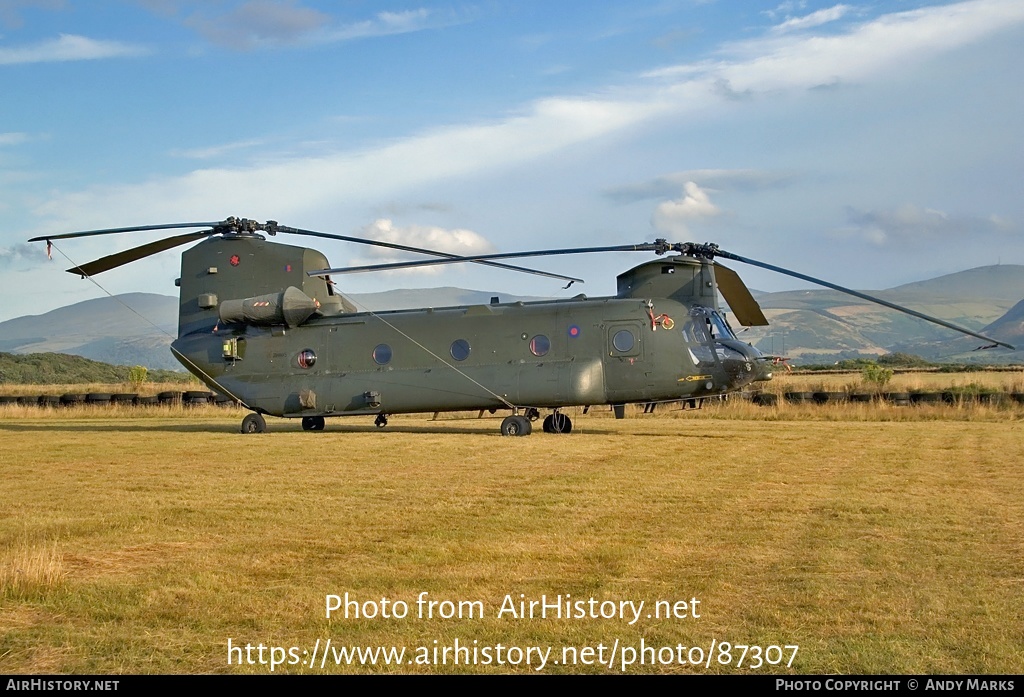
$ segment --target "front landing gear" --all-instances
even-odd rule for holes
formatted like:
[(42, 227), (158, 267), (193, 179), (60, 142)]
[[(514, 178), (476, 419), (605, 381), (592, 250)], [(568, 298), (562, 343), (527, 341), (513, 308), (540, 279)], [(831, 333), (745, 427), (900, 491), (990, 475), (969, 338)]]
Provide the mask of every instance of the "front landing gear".
[(567, 434), (571, 432), (572, 428), (572, 423), (570, 418), (565, 414), (556, 411), (544, 419), (542, 426), (545, 433), (560, 434)]
[(303, 417), (301, 421), (302, 429), (305, 431), (322, 431), (325, 427), (325, 419), (321, 416), (313, 416), (311, 417)]
[(383, 413), (379, 413), (374, 422), (375, 426), (379, 428), (383, 428), (387, 426), (388, 420), (387, 415)]
[(528, 436), (532, 431), (532, 424), (526, 416), (512, 415), (503, 419), (501, 426), (501, 433), (505, 436)]
[(264, 418), (261, 414), (253, 412), (245, 416), (241, 425), (241, 433), (247, 434), (256, 433), (264, 433), (266, 430), (266, 422)]

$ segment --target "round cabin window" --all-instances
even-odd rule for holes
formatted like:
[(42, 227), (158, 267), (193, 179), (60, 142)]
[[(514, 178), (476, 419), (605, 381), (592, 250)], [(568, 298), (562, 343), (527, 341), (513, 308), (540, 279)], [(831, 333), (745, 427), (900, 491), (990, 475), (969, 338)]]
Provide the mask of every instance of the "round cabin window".
[(468, 358), (471, 350), (469, 342), (464, 339), (458, 339), (451, 344), (450, 351), (452, 357), (457, 361), (462, 361)]
[(627, 330), (620, 330), (613, 335), (612, 342), (613, 348), (617, 351), (623, 353), (631, 351), (633, 349), (635, 341), (633, 334)]
[(548, 337), (544, 335), (535, 335), (530, 342), (530, 350), (532, 354), (538, 357), (546, 355), (550, 349), (550, 341)]
[(380, 344), (374, 348), (372, 355), (374, 362), (379, 365), (387, 365), (392, 360), (393, 352), (391, 347), (386, 344)]

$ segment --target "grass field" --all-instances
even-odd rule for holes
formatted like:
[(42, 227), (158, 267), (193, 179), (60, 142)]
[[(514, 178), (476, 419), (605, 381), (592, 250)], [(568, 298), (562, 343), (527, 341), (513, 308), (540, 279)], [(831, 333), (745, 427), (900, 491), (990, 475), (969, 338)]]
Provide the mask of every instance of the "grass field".
[[(799, 673), (1020, 673), (1024, 656), (1024, 473), (1024, 409), (984, 407), (759, 407), (743, 404), (612, 420), (604, 411), (577, 417), (572, 435), (498, 436), (498, 419), (397, 417), (381, 432), (366, 419), (330, 421), (326, 433), (303, 433), (293, 421), (272, 420), (267, 435), (236, 434), (242, 412), (217, 408), (148, 410), (144, 419), (94, 408), (57, 410), (11, 407), (0, 416), (0, 673), (269, 673), (267, 664), (238, 665), (240, 650), (229, 665), (228, 640), (235, 646), (293, 647), (303, 663), (275, 665), (275, 672), (536, 672), (541, 655), (510, 652), (511, 647), (552, 647), (541, 672), (620, 673), (629, 648), (654, 647), (643, 666), (638, 653), (625, 672), (728, 673), (751, 671), (757, 650), (723, 649), (721, 642), (762, 647), (763, 671)], [(507, 594), (517, 601), (571, 595), (573, 600), (646, 602), (638, 618), (523, 619), (497, 614)], [(307, 652), (322, 651), (328, 638), (333, 646), (406, 647), (401, 666), (323, 663), (310, 666)], [(407, 618), (325, 619), (325, 596), (347, 594), (360, 601), (405, 601)], [(481, 604), (483, 617), (419, 619), (416, 601), (424, 591), (428, 600)], [(492, 648), (490, 665), (436, 665), (431, 652), (456, 642), (478, 649)], [(687, 617), (650, 618), (656, 601), (687, 601)], [(685, 660), (711, 656), (710, 665), (680, 665), (678, 645)], [(565, 647), (576, 650), (576, 665), (562, 661)], [(502, 665), (492, 647), (506, 648)]]

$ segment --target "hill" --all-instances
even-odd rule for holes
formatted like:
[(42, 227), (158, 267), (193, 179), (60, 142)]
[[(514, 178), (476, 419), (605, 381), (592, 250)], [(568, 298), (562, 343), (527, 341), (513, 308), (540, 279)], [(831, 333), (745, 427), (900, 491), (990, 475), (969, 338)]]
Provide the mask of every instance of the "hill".
[[(959, 337), (952, 331), (869, 302), (834, 291), (822, 289), (769, 293), (759, 292), (756, 296), (772, 326), (765, 328), (753, 328), (740, 335), (764, 352), (791, 356), (805, 361), (818, 361), (837, 355), (879, 355), (891, 352), (909, 352), (935, 360), (1021, 361), (1020, 352), (999, 351), (964, 357), (982, 342), (978, 340)], [(1024, 298), (1024, 267), (1017, 264), (981, 267), (880, 291), (865, 291), (880, 298), (977, 331), (998, 321)], [(1021, 343), (995, 335), (1015, 345)]]
[(175, 297), (146, 293), (132, 293), (88, 300), (38, 315), (24, 316), (0, 323), (0, 351), (22, 354), (35, 353), (66, 353), (112, 364), (143, 365), (151, 369), (182, 370), (180, 366), (170, 353), (168, 347), (177, 330), (178, 301)]
[[(45, 353), (18, 355), (0, 352), (0, 384), (78, 384), (127, 382), (130, 366), (112, 365), (72, 355), (56, 353)], [(185, 372), (159, 371), (150, 371), (147, 377), (150, 382), (168, 382), (187, 381), (191, 377)]]

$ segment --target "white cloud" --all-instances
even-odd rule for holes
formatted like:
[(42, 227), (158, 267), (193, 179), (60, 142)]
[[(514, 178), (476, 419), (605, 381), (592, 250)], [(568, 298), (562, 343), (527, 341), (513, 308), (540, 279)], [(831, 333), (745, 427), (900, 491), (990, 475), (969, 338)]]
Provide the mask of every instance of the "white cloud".
[(948, 50), (977, 41), (1008, 26), (1024, 21), (1024, 4), (1015, 0), (971, 0), (964, 2), (890, 14), (855, 26), (845, 33), (828, 36), (797, 34), (770, 37), (729, 44), (720, 51), (721, 60), (667, 67), (648, 72), (647, 77), (670, 81), (689, 78), (687, 84), (702, 80), (726, 84), (733, 93), (765, 94), (778, 91), (808, 89), (841, 81), (864, 80)]
[(762, 12), (774, 21), (781, 16), (788, 16), (798, 10), (803, 10), (806, 6), (805, 0), (787, 0), (773, 9)]
[(26, 142), (32, 139), (29, 134), (22, 132), (8, 132), (6, 133), (0, 133), (0, 147), (19, 145)]
[[(374, 240), (423, 248), (462, 256), (469, 255), (485, 254), (495, 251), (493, 245), (479, 234), (467, 229), (446, 229), (441, 227), (412, 225), (403, 227), (394, 225), (391, 219), (380, 218), (361, 229), (361, 236)], [(394, 250), (378, 247), (373, 247), (374, 255), (384, 258), (393, 258), (397, 255)]]
[(26, 260), (37, 260), (41, 258), (45, 260), (45, 254), (42, 249), (28, 244), (21, 243), (8, 247), (0, 247), (0, 268), (6, 268)]
[(211, 159), (218, 158), (235, 151), (244, 150), (264, 145), (264, 141), (257, 139), (240, 141), (202, 148), (196, 148), (170, 151), (172, 156), (194, 159)]
[(675, 195), (688, 182), (722, 191), (755, 191), (778, 188), (786, 186), (796, 179), (796, 174), (788, 172), (777, 172), (749, 169), (699, 169), (666, 174), (645, 182), (616, 187), (606, 191), (605, 195), (618, 202), (626, 203)]
[(88, 60), (144, 55), (149, 51), (140, 46), (113, 41), (104, 41), (76, 35), (62, 34), (57, 38), (26, 46), (0, 48), (0, 65)]
[(1010, 221), (994, 214), (986, 216), (951, 214), (938, 210), (918, 207), (912, 204), (905, 204), (896, 208), (865, 211), (847, 208), (848, 226), (835, 232), (840, 237), (859, 237), (877, 246), (910, 244), (916, 246), (925, 243), (940, 243), (946, 241), (973, 239), (992, 234), (1018, 232), (1019, 228)]
[[(462, 256), (469, 256), (492, 253), (496, 251), (493, 245), (484, 237), (473, 231), (465, 229), (449, 229), (433, 226), (410, 225), (406, 226), (396, 226), (391, 219), (381, 218), (361, 228), (357, 236), (368, 239), (420, 248)], [(372, 260), (366, 261), (352, 258), (348, 264), (353, 266), (394, 261), (412, 261), (427, 260), (435, 257), (428, 255), (420, 255), (379, 247), (365, 247)], [(433, 266), (404, 270), (421, 273), (440, 273), (444, 266)]]
[(372, 19), (340, 24), (330, 15), (304, 6), (293, 0), (248, 0), (219, 15), (210, 16), (208, 6), (186, 19), (185, 24), (195, 29), (211, 42), (237, 50), (298, 45), (313, 45), (414, 32), (448, 25), (456, 21), (453, 17), (444, 17), (425, 8), (396, 12), (379, 12)]
[(710, 200), (706, 191), (702, 190), (697, 184), (691, 181), (684, 184), (684, 194), (681, 198), (663, 202), (658, 205), (652, 217), (652, 225), (659, 231), (676, 235), (684, 235), (689, 234), (689, 224), (700, 219), (718, 215), (721, 211)]
[(840, 4), (832, 7), (816, 11), (804, 16), (790, 18), (772, 28), (774, 32), (781, 33), (803, 30), (819, 26), (840, 19), (852, 9), (849, 5)]

